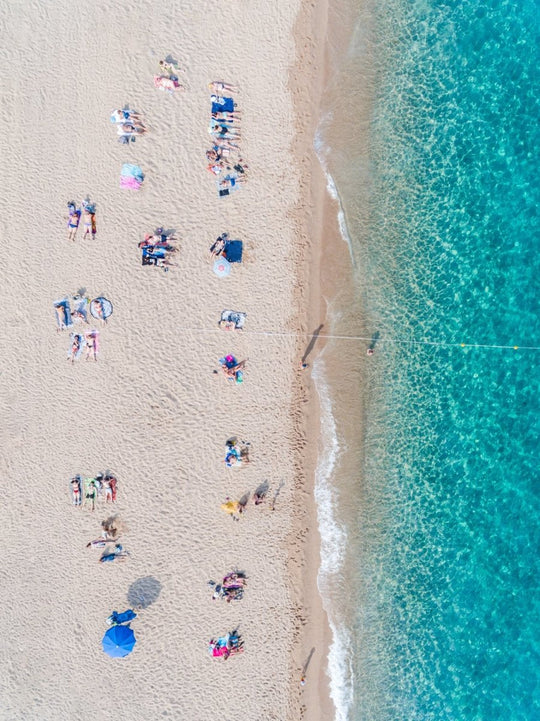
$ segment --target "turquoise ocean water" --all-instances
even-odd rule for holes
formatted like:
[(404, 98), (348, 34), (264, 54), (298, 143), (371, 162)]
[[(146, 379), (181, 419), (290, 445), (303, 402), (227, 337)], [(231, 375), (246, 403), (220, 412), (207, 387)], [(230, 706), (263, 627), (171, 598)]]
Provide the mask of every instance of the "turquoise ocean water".
[[(335, 420), (323, 418), (327, 434), (334, 429), (336, 436), (319, 468), (319, 503), (333, 504), (333, 514), (322, 513), (323, 568), (333, 566), (335, 595), (326, 599), (336, 636), (331, 655), (332, 693), (342, 721), (482, 720), (529, 721), (540, 718), (540, 537), (539, 408), (540, 365), (539, 146), (539, 4), (533, 0), (389, 1), (368, 7), (372, 23), (366, 31), (365, 5), (347, 52), (333, 55), (334, 68), (319, 137), (320, 155), (340, 197), (352, 257), (360, 328), (380, 335), (373, 358), (365, 361), (366, 344), (358, 346), (368, 387), (357, 481), (345, 483), (339, 473), (340, 457), (351, 450), (339, 436), (339, 409), (331, 405), (331, 389), (324, 389), (319, 365), (319, 389)], [(345, 124), (347, 153), (331, 142), (344, 115), (338, 99), (368, 57), (371, 63), (369, 128)], [(334, 309), (333, 331), (354, 332), (354, 319)], [(364, 136), (362, 153), (354, 153), (355, 133)]]

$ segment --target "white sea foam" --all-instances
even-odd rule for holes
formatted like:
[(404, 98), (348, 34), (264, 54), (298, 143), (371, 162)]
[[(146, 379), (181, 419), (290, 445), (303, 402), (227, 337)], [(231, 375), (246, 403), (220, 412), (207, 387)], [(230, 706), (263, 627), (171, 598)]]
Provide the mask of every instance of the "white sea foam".
[(328, 385), (325, 379), (325, 371), (324, 360), (320, 357), (313, 364), (312, 376), (316, 386), (320, 402), (321, 446), (315, 481), (315, 498), (317, 505), (318, 523), (321, 540), (321, 563), (318, 575), (318, 586), (329, 621), (333, 637), (328, 656), (328, 672), (330, 679), (330, 694), (336, 710), (336, 721), (349, 721), (353, 700), (353, 679), (350, 637), (343, 621), (337, 617), (337, 611), (331, 602), (331, 590), (333, 582), (341, 571), (345, 555), (347, 536), (345, 529), (339, 522), (336, 511), (336, 492), (332, 485), (332, 475), (336, 465), (340, 448)]
[(329, 194), (338, 204), (338, 222), (341, 236), (347, 244), (353, 266), (354, 266), (354, 256), (352, 250), (352, 244), (346, 221), (346, 217), (338, 190), (334, 180), (327, 166), (326, 158), (330, 150), (323, 140), (323, 127), (330, 121), (330, 115), (327, 115), (321, 122), (316, 133), (314, 141), (314, 147), (317, 157), (326, 177), (326, 187)]

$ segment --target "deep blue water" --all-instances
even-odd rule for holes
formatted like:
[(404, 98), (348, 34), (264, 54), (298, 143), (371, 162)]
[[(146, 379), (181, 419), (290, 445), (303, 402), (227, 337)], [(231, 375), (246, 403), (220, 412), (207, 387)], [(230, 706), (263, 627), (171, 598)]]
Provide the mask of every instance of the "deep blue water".
[[(538, 683), (540, 675), (539, 392), (540, 343), (539, 178), (539, 6), (531, 0), (458, 0), (442, 2), (393, 0), (375, 4), (374, 55), (385, 60), (378, 72), (370, 135), (370, 222), (360, 242), (352, 222), (349, 226), (363, 308), (371, 330), (381, 334), (376, 353), (380, 381), (367, 409), (366, 454), (355, 553), (362, 598), (354, 624), (353, 662), (354, 698), (349, 717), (364, 721), (462, 720), (467, 721), (529, 721), (540, 718)], [(531, 347), (527, 349), (447, 346), (452, 343)], [(442, 345), (409, 344), (427, 339)]]

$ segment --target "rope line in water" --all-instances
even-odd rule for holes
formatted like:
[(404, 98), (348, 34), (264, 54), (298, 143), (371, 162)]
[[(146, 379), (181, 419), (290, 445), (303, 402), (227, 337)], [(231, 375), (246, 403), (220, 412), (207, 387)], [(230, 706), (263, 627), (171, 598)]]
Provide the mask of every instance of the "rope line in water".
[[(529, 350), (536, 351), (540, 350), (540, 346), (505, 345), (474, 343), (452, 343), (441, 341), (437, 341), (383, 338), (377, 338), (376, 343), (389, 343), (398, 344), (421, 345), (440, 347), (475, 348), (515, 350)], [(242, 335), (272, 336), (291, 337), (313, 337), (314, 334), (294, 332), (266, 331), (255, 331), (241, 330)], [(316, 338), (326, 339), (345, 340), (364, 341), (370, 343), (374, 342), (372, 337), (325, 334), (319, 333)], [(212, 333), (214, 332), (223, 333), (223, 330), (218, 328), (194, 328), (182, 327), (178, 329), (196, 333)]]

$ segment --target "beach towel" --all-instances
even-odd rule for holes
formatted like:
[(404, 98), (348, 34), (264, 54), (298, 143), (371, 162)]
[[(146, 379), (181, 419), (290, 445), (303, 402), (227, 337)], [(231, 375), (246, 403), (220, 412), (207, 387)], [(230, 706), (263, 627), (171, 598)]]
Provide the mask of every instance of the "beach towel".
[(113, 123), (125, 123), (130, 117), (130, 113), (126, 110), (123, 109), (111, 111), (110, 122)]
[(243, 243), (241, 240), (229, 240), (231, 241), (226, 241), (225, 248), (223, 252), (226, 258), (229, 263), (239, 263), (242, 261)]
[(221, 321), (227, 322), (234, 323), (236, 329), (241, 329), (243, 328), (247, 318), (247, 314), (243, 312), (238, 312), (230, 310), (223, 310), (221, 316)]
[(94, 329), (85, 333), (86, 344), (87, 348), (96, 360), (99, 352), (99, 331)]
[(82, 320), (86, 323), (88, 322), (88, 318), (87, 314), (88, 310), (89, 299), (86, 297), (75, 296), (72, 300), (73, 304), (72, 317), (74, 321), (78, 321)]
[(232, 192), (240, 187), (240, 185), (237, 181), (237, 175), (233, 173), (229, 173), (220, 180), (217, 180), (216, 182), (218, 189), (218, 193), (220, 197), (227, 196)]
[(170, 93), (174, 93), (174, 91), (180, 87), (180, 85), (177, 79), (172, 77), (154, 75), (154, 86), (159, 89)]
[(118, 625), (130, 622), (136, 618), (137, 614), (131, 608), (121, 613), (114, 611), (112, 613), (107, 620), (110, 625)]
[(71, 310), (68, 298), (67, 297), (54, 302), (54, 307), (57, 312), (55, 312), (57, 325), (60, 329), (69, 328), (73, 326), (73, 322), (71, 314)]
[(229, 112), (233, 112), (235, 105), (233, 98), (214, 95), (211, 95), (212, 108), (211, 113)]
[(139, 166), (130, 164), (123, 164), (121, 171), (121, 175), (120, 184), (121, 188), (132, 189), (139, 189), (144, 181), (144, 174), (142, 170)]
[(157, 246), (147, 246), (142, 248), (142, 253), (143, 257), (148, 257), (160, 259), (164, 259), (166, 256), (166, 248)]
[(94, 299), (90, 302), (90, 312), (93, 317), (97, 319), (106, 320), (112, 315), (113, 311), (113, 307), (111, 302), (107, 299), (103, 297), (99, 297)]
[[(68, 358), (74, 360), (74, 361), (80, 359), (85, 346), (84, 337), (82, 334), (74, 333), (70, 334), (71, 345), (70, 350), (68, 353)], [(77, 351), (73, 352), (74, 343), (78, 343)]]

